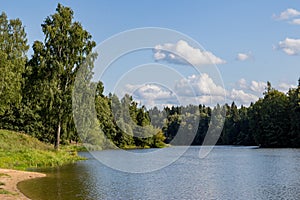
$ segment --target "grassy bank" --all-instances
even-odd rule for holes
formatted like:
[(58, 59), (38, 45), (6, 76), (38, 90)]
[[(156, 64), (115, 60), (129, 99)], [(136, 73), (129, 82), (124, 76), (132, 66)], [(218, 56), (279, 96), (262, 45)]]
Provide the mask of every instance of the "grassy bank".
[(77, 155), (77, 152), (71, 147), (62, 147), (59, 151), (55, 151), (52, 145), (46, 144), (41, 142), (35, 138), (25, 134), (11, 131), (4, 130), (0, 130), (0, 168), (4, 168), (24, 170), (29, 168), (44, 167), (51, 167), (58, 166), (69, 163), (77, 161), (83, 159)]

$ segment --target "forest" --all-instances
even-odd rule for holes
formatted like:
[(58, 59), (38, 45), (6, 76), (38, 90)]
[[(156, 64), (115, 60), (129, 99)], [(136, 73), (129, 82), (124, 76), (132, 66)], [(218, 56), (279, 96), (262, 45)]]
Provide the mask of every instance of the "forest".
[[(202, 145), (211, 121), (222, 129), (221, 135), (217, 142), (218, 145), (255, 145), (263, 147), (300, 147), (300, 78), (297, 88), (292, 88), (285, 94), (273, 88), (269, 82), (262, 98), (247, 107), (243, 106), (239, 107), (233, 102), (229, 105), (217, 105), (213, 108), (202, 105), (194, 105), (165, 107), (162, 111), (155, 107), (150, 109), (140, 105), (129, 95), (120, 98), (114, 94), (103, 95), (104, 87), (102, 82), (92, 82), (93, 68), (93, 61), (99, 56), (93, 50), (96, 44), (89, 32), (85, 30), (81, 24), (73, 19), (74, 15), (72, 9), (58, 4), (56, 12), (45, 19), (41, 26), (44, 37), (44, 41), (36, 41), (32, 44), (33, 54), (29, 59), (27, 54), (30, 47), (27, 42), (25, 29), (20, 19), (8, 19), (4, 11), (0, 16), (0, 129), (12, 130), (26, 133), (44, 142), (53, 144), (55, 148), (59, 149), (60, 144), (79, 143), (85, 143), (92, 148), (96, 149), (115, 148), (150, 148), (163, 147), (167, 144), (176, 145)], [(91, 88), (97, 90), (94, 98), (97, 117), (94, 122), (84, 122), (99, 129), (91, 128), (88, 134), (81, 133), (76, 128), (73, 117), (72, 104), (72, 93), (74, 89), (76, 74), (80, 68), (85, 68), (85, 79)], [(101, 134), (95, 131), (101, 130)]]
[[(163, 132), (166, 138), (167, 143), (172, 141), (179, 129), (184, 133), (194, 132), (192, 145), (202, 145), (210, 125), (210, 121), (215, 120), (220, 121), (215, 124), (223, 125), (221, 134), (216, 145), (242, 145), (249, 146), (272, 147), (276, 148), (285, 147), (300, 147), (300, 80), (299, 78), (298, 88), (292, 88), (285, 94), (273, 88), (269, 81), (263, 97), (256, 102), (252, 103), (249, 107), (242, 106), (238, 108), (233, 101), (231, 105), (226, 104), (223, 106), (218, 105), (213, 108), (207, 107), (203, 105), (198, 106), (194, 105), (166, 108), (162, 112), (155, 107), (149, 111), (151, 116), (156, 120), (153, 123), (158, 125), (163, 120), (164, 115), (168, 117), (163, 128)], [(174, 144), (182, 144), (186, 145), (184, 139), (181, 139)], [(196, 120), (198, 123), (194, 123)]]

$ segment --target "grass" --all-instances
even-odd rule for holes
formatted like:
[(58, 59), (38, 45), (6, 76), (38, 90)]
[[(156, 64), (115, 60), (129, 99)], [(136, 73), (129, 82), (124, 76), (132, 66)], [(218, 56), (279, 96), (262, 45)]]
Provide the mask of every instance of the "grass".
[(19, 133), (12, 131), (4, 130), (0, 130), (0, 168), (5, 168), (23, 170), (30, 168), (47, 167), (51, 167), (60, 166), (64, 164), (70, 163), (84, 159), (77, 155), (77, 151), (74, 147), (62, 146), (61, 150), (55, 151), (53, 148), (53, 146), (39, 141), (39, 140), (23, 133)]
[(0, 173), (0, 177), (6, 176), (4, 177), (10, 177), (10, 175), (2, 173)]
[(0, 194), (4, 194), (15, 195), (15, 194), (8, 191), (4, 189), (0, 188)]

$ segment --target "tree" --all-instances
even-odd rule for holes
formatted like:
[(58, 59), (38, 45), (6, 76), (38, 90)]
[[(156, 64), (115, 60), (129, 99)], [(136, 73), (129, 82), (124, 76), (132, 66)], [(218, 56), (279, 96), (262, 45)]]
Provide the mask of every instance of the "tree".
[(41, 105), (48, 115), (49, 124), (56, 127), (52, 132), (55, 136), (55, 148), (58, 149), (59, 147), (61, 136), (61, 132), (66, 133), (70, 130), (70, 121), (72, 124), (72, 109), (71, 96), (76, 74), (79, 68), (87, 61), (88, 55), (92, 53), (92, 49), (96, 45), (91, 36), (86, 30), (84, 30), (80, 23), (73, 21), (73, 11), (69, 8), (58, 4), (56, 11), (56, 13), (46, 18), (42, 26), (42, 30), (45, 36), (45, 42), (35, 41), (33, 47), (34, 53), (29, 65), (32, 77), (37, 79), (36, 83), (40, 84), (40, 88), (37, 89), (43, 96)]
[(236, 144), (237, 140), (237, 137), (240, 130), (239, 131), (239, 126), (240, 118), (239, 113), (237, 107), (233, 101), (231, 107), (225, 104), (227, 112), (226, 117), (226, 118), (223, 129), (222, 138), (222, 143), (225, 144)]
[(298, 83), (298, 87), (296, 88), (290, 89), (288, 93), (289, 103), (289, 110), (290, 126), (290, 130), (289, 130), (291, 141), (293, 147), (300, 147), (300, 104), (300, 79), (299, 77)]
[(286, 95), (271, 87), (271, 84), (268, 82), (267, 90), (264, 94), (264, 98), (257, 101), (252, 107), (251, 115), (250, 119), (251, 123), (250, 128), (254, 135), (255, 141), (263, 147), (285, 147), (289, 146), (289, 138), (288, 134), (289, 132), (288, 103), (288, 99)]
[[(21, 100), (21, 96), (22, 78), (25, 68), (25, 64), (27, 60), (26, 53), (29, 47), (27, 43), (26, 35), (24, 27), (19, 19), (14, 19), (8, 20), (6, 14), (2, 13), (0, 16), (0, 119), (2, 122), (1, 118), (10, 116), (14, 108), (19, 108)], [(1, 122), (0, 125), (1, 128)]]
[(248, 145), (252, 146), (256, 145), (256, 144), (254, 140), (252, 132), (250, 131), (249, 124), (249, 111), (251, 107), (249, 108), (247, 108), (243, 106), (240, 107), (239, 112), (240, 120), (238, 124), (239, 130), (239, 135), (238, 133), (236, 144), (239, 145)]

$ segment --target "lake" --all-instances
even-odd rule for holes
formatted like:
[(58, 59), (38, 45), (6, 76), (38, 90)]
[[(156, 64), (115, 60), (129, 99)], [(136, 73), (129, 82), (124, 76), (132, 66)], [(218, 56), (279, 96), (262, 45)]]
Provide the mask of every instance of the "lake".
[[(27, 196), (34, 200), (77, 200), (126, 199), (218, 199), (222, 200), (243, 199), (255, 199), (259, 200), (264, 199), (300, 199), (300, 149), (255, 149), (244, 147), (218, 146), (213, 149), (205, 158), (199, 158), (199, 153), (200, 147), (189, 147), (186, 152), (178, 159), (165, 167), (152, 172), (142, 173), (132, 173), (119, 171), (102, 164), (96, 159), (88, 153), (80, 153), (90, 159), (61, 167), (41, 170), (42, 172), (47, 173), (47, 177), (22, 182), (18, 186)], [(104, 151), (94, 152), (95, 155), (111, 158), (112, 162), (124, 162), (124, 158), (120, 158), (122, 151), (114, 150), (108, 150)], [(142, 150), (134, 150), (135, 153), (147, 153), (157, 150), (153, 149), (144, 149)], [(182, 147), (169, 147), (169, 151), (175, 153), (182, 150)], [(128, 167), (137, 168), (138, 163), (131, 162), (127, 162)], [(157, 156), (156, 163), (165, 158)], [(141, 167), (146, 164), (148, 163), (143, 163)]]

